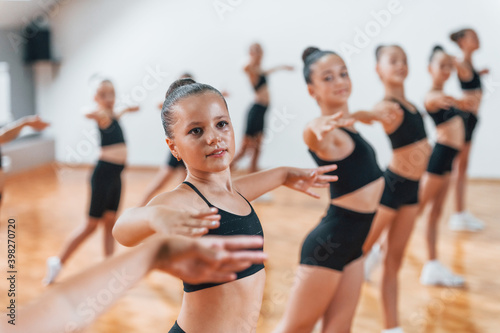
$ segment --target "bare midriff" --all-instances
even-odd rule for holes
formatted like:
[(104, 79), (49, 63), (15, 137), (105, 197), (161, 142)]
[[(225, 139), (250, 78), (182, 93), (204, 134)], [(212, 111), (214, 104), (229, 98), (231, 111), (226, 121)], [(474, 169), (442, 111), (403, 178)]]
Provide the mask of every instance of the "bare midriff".
[(181, 310), (177, 320), (180, 327), (187, 332), (245, 332), (252, 333), (256, 331), (263, 296), (266, 274), (264, 269), (263, 269), (254, 274), (238, 280), (212, 287), (184, 294)]
[(124, 165), (126, 163), (127, 155), (127, 149), (125, 143), (118, 143), (111, 145), (101, 147), (101, 150), (99, 158), (100, 160), (116, 164)]
[(423, 139), (416, 142), (394, 150), (392, 159), (389, 165), (389, 169), (393, 172), (405, 178), (416, 181), (420, 179), (423, 174), (427, 169), (429, 158), (431, 154), (431, 147), (429, 144), (427, 139)]

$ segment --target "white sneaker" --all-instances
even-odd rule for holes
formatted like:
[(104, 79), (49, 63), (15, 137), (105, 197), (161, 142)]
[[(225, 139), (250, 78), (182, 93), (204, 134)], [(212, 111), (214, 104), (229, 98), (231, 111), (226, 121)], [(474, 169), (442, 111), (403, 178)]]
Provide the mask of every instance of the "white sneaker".
[(365, 281), (371, 281), (371, 279), (372, 275), (375, 270), (381, 263), (383, 258), (383, 254), (381, 250), (380, 246), (378, 243), (373, 245), (372, 249), (370, 251), (366, 256), (364, 264), (364, 275)]
[(424, 266), (421, 274), (420, 279), (421, 284), (431, 286), (435, 286), (437, 285), (451, 287), (460, 287), (464, 285), (465, 281), (463, 277), (455, 274), (451, 272), (448, 268), (444, 267), (438, 260), (433, 260), (427, 262)]
[(62, 267), (60, 259), (57, 257), (49, 257), (47, 260), (47, 273), (43, 281), (43, 284), (47, 286), (54, 282)]
[(471, 212), (466, 211), (464, 212), (465, 216), (466, 224), (469, 231), (479, 231), (484, 229), (484, 222), (480, 220), (470, 213)]
[(467, 211), (463, 211), (465, 212), (456, 213), (452, 215), (449, 221), (449, 228), (454, 231), (479, 231), (484, 229), (484, 222), (483, 222), (475, 217)]
[(385, 329), (381, 332), (384, 333), (404, 333), (403, 329), (400, 327), (397, 327), (389, 329)]

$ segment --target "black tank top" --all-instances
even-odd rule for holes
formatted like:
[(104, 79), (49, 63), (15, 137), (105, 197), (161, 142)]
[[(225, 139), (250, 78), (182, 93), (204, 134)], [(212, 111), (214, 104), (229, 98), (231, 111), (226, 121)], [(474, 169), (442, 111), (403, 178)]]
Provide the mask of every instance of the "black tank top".
[(341, 160), (325, 161), (318, 157), (313, 151), (309, 150), (313, 158), (319, 166), (333, 164), (337, 164), (338, 169), (326, 174), (338, 176), (338, 181), (330, 183), (330, 193), (331, 199), (337, 198), (341, 196), (352, 192), (374, 181), (383, 175), (376, 161), (376, 155), (370, 144), (363, 139), (359, 133), (355, 133), (343, 128), (339, 128), (349, 135), (354, 142), (355, 147), (351, 154), (345, 158)]
[(111, 124), (105, 129), (98, 128), (101, 136), (101, 146), (106, 146), (125, 142), (122, 130), (120, 125), (117, 120), (113, 118)]
[(450, 109), (439, 109), (438, 111), (432, 112), (427, 111), (430, 117), (431, 117), (435, 124), (437, 126), (448, 121), (456, 116), (460, 116), (460, 110), (457, 109), (453, 107), (448, 108)]
[(470, 81), (463, 81), (459, 79), (462, 91), (463, 90), (473, 90), (477, 89), (481, 90), (482, 89), (480, 77), (479, 73), (478, 73), (472, 68), (473, 77), (472, 77)]
[(267, 80), (265, 75), (264, 74), (260, 74), (257, 83), (254, 87), (254, 90), (257, 91), (263, 86), (267, 84)]
[(402, 122), (398, 128), (392, 133), (388, 135), (392, 145), (392, 148), (395, 149), (403, 147), (419, 141), (423, 139), (427, 138), (424, 123), (421, 115), (418, 109), (415, 113), (409, 111), (404, 105), (397, 100), (393, 99), (391, 100), (399, 104), (404, 113)]
[[(223, 236), (240, 235), (252, 235), (263, 236), (263, 230), (259, 219), (251, 204), (242, 196), (251, 208), (250, 214), (245, 216), (236, 215), (218, 208), (218, 214), (221, 215), (220, 226), (216, 229), (211, 229), (206, 235), (219, 235)], [(209, 283), (193, 285), (184, 282), (184, 292), (191, 292), (200, 290), (220, 285), (222, 283)], [(237, 280), (254, 274), (264, 268), (264, 264), (255, 264), (242, 271), (237, 273)], [(186, 181), (182, 182), (190, 187), (206, 202), (209, 207), (214, 207), (201, 193), (194, 185), (189, 182)]]

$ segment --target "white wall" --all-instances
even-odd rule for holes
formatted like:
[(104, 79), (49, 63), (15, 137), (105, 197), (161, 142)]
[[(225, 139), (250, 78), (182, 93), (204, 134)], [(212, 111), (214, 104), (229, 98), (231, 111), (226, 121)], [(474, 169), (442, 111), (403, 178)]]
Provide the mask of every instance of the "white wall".
[[(40, 69), (37, 79), (37, 90), (45, 95), (36, 105), (40, 113), (53, 122), (52, 130), (57, 142), (56, 158), (63, 162), (92, 162), (97, 151), (92, 136), (95, 125), (81, 117), (80, 109), (91, 102), (88, 90), (88, 78), (95, 72), (105, 73), (115, 81), (118, 96), (145, 93), (141, 101), (142, 111), (122, 119), (130, 151), (129, 163), (137, 165), (155, 165), (164, 163), (166, 148), (156, 103), (160, 102), (170, 82), (186, 69), (194, 74), (196, 79), (230, 91), (228, 102), (239, 142), (243, 129), (245, 115), (252, 98), (251, 88), (241, 69), (250, 43), (260, 40), (265, 50), (264, 67), (286, 63), (296, 66), (296, 72), (281, 72), (272, 76), (269, 83), (272, 96), (272, 108), (268, 116), (268, 125), (275, 118), (275, 128), (269, 131), (272, 137), (265, 144), (261, 164), (267, 167), (281, 165), (314, 166), (302, 140), (301, 133), (305, 123), (320, 111), (308, 95), (302, 75), (301, 53), (304, 48), (311, 45), (339, 51), (347, 45), (359, 46), (359, 29), (376, 28), (372, 11), (386, 10), (392, 1), (307, 1), (223, 0), (219, 1), (109, 0), (72, 0), (62, 6), (51, 22), (56, 56), (63, 60), (54, 77)], [(450, 31), (469, 25), (478, 31), (483, 45), (474, 60), (478, 68), (490, 67), (490, 82), (500, 82), (500, 70), (497, 57), (500, 52), (498, 40), (500, 5), (494, 1), (401, 1), (397, 6), (400, 10), (353, 55), (345, 56), (354, 87), (350, 105), (352, 109), (368, 108), (382, 98), (382, 87), (374, 71), (374, 48), (381, 43), (398, 43), (405, 49), (409, 58), (410, 74), (406, 84), (408, 98), (420, 106), (430, 82), (426, 69), (429, 52), (434, 44), (439, 43), (456, 55), (459, 50), (447, 39)], [(500, 177), (500, 156), (494, 147), (500, 142), (500, 132), (496, 129), (500, 116), (496, 106), (500, 104), (499, 83), (490, 84), (485, 87), (486, 94), (481, 110), (481, 121), (475, 138), (470, 173), (474, 177)], [(390, 158), (390, 146), (379, 125), (371, 127), (360, 125), (360, 129), (376, 147), (381, 165), (385, 166)], [(156, 68), (166, 73), (155, 88), (149, 71)], [(460, 94), (456, 78), (447, 88), (451, 94)], [(283, 121), (275, 114), (284, 112), (294, 118)], [(225, 12), (218, 12), (214, 5), (226, 4)], [(429, 121), (428, 132), (432, 135), (434, 129)]]

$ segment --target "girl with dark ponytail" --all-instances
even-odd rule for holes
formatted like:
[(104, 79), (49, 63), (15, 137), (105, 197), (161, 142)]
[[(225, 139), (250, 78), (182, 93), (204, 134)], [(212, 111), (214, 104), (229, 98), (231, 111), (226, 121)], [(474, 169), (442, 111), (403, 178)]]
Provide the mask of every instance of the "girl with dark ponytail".
[(473, 53), (479, 49), (480, 43), (477, 34), (473, 29), (467, 28), (455, 32), (450, 35), (451, 40), (455, 42), (460, 48), (463, 54), (462, 60), (456, 62), (457, 72), (460, 83), (464, 96), (474, 102), (461, 113), (465, 123), (465, 145), (455, 160), (453, 168), (453, 172), (456, 183), (455, 204), (456, 202), (456, 213), (452, 215), (449, 222), (449, 227), (453, 230), (457, 230), (478, 231), (484, 229), (484, 223), (466, 210), (465, 197), (468, 165), (472, 139), (474, 131), (478, 121), (478, 114), (480, 105), (482, 98), (481, 76), (490, 72), (487, 68), (480, 71), (475, 70), (472, 60)]
[[(295, 284), (291, 292), (284, 316), (276, 329), (276, 333), (288, 332), (292, 333), (311, 332), (318, 320), (322, 318), (322, 332), (349, 332), (351, 327), (361, 288), (363, 272), (362, 246), (368, 233), (384, 187), (384, 182), (381, 171), (377, 164), (375, 153), (371, 146), (354, 128), (354, 117), (349, 113), (348, 100), (351, 93), (351, 81), (345, 64), (342, 58), (333, 52), (310, 47), (303, 52), (304, 67), (303, 72), (309, 93), (317, 102), (322, 114), (307, 125), (303, 133), (304, 140), (313, 158), (319, 166), (334, 163), (338, 165), (338, 182), (330, 183), (330, 203), (325, 215), (317, 227), (308, 234), (302, 245), (300, 264), (297, 271)], [(381, 109), (391, 109), (390, 105), (382, 105)]]
[[(385, 187), (374, 222), (363, 248), (365, 253), (369, 253), (373, 247), (375, 252), (371, 252), (367, 257), (366, 266), (366, 278), (369, 278), (371, 268), (374, 255), (379, 247), (375, 246), (381, 233), (387, 229), (387, 250), (384, 260), (381, 288), (385, 333), (403, 333), (398, 316), (398, 274), (401, 267), (405, 249), (411, 234), (419, 209), (419, 182), (426, 169), (431, 151), (427, 138), (422, 116), (416, 107), (406, 99), (404, 83), (408, 74), (407, 56), (403, 49), (398, 45), (379, 46), (376, 51), (376, 70), (384, 86), (385, 92), (384, 101), (392, 101), (400, 105), (400, 112), (393, 119), (382, 123), (385, 131), (391, 142), (393, 153), (390, 163), (384, 173)], [(364, 114), (360, 121), (370, 120), (369, 115)]]
[(463, 277), (454, 274), (437, 260), (437, 243), (438, 223), (447, 192), (453, 161), (465, 144), (465, 126), (461, 109), (466, 109), (475, 102), (469, 98), (459, 100), (444, 93), (444, 86), (453, 71), (455, 62), (453, 58), (444, 51), (442, 47), (436, 46), (432, 51), (429, 63), (428, 70), (432, 78), (432, 89), (427, 93), (424, 104), (428, 113), (436, 124), (437, 138), (426, 172), (423, 176), (420, 197), (421, 211), (425, 208), (426, 204), (430, 204), (431, 210), (428, 217), (427, 230), (428, 261), (424, 266), (421, 277), (421, 283), (425, 285), (442, 285), (450, 287), (462, 286), (464, 282)]

